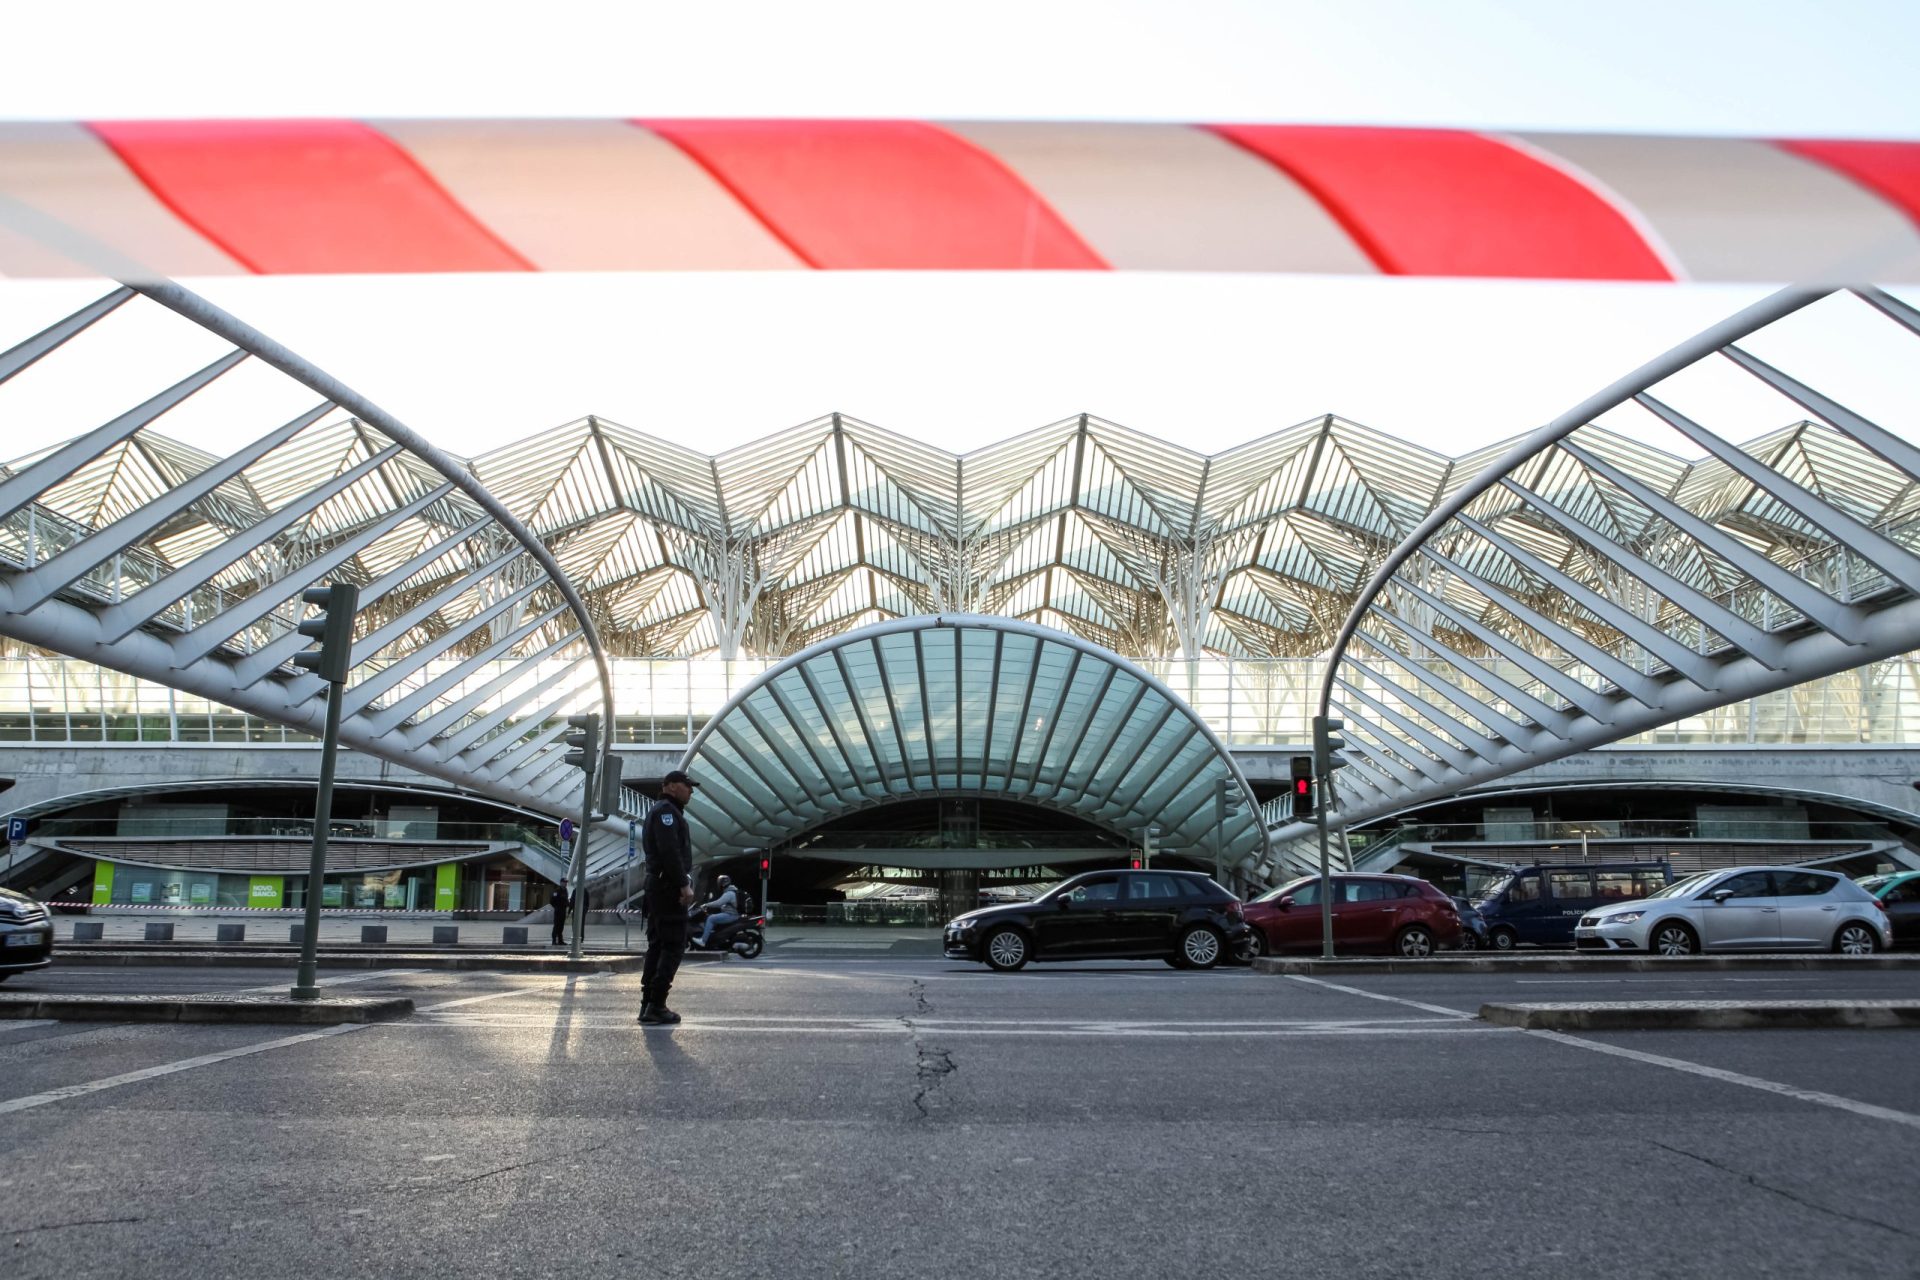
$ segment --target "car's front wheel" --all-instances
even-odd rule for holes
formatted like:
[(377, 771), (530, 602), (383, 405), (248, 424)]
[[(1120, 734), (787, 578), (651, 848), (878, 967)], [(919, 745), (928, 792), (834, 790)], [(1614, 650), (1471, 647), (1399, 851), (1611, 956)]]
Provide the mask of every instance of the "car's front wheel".
[(1512, 951), (1518, 946), (1518, 936), (1511, 928), (1501, 927), (1493, 930), (1489, 936), (1490, 948), (1497, 951)]
[(1247, 936), (1240, 942), (1240, 950), (1243, 958), (1249, 962), (1266, 956), (1270, 949), (1264, 933), (1257, 926), (1249, 929)]
[(1421, 925), (1413, 925), (1402, 930), (1395, 939), (1395, 951), (1404, 958), (1429, 958), (1435, 950), (1434, 937), (1430, 930)]
[(1010, 972), (1020, 970), (1031, 957), (1031, 947), (1026, 935), (1017, 928), (1006, 927), (995, 931), (985, 939), (982, 953), (987, 964), (996, 971)]
[(1872, 928), (1865, 924), (1855, 921), (1843, 925), (1836, 933), (1833, 945), (1834, 952), (1849, 955), (1871, 955), (1877, 950), (1879, 941)]
[(1649, 938), (1648, 949), (1652, 954), (1671, 957), (1690, 956), (1698, 952), (1699, 948), (1698, 938), (1687, 925), (1674, 921), (1669, 921), (1656, 926)]
[(1219, 934), (1210, 927), (1203, 925), (1194, 925), (1185, 930), (1178, 940), (1176, 954), (1185, 967), (1199, 969), (1210, 969), (1219, 963), (1224, 953), (1224, 944)]

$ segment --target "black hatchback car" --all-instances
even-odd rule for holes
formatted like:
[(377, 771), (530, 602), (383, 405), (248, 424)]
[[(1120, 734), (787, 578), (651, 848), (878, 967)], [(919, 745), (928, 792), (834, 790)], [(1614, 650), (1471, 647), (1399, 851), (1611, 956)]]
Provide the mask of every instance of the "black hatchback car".
[(944, 944), (946, 957), (982, 962), (999, 971), (1017, 971), (1030, 961), (1162, 958), (1178, 969), (1206, 969), (1234, 956), (1245, 942), (1248, 930), (1237, 897), (1202, 873), (1168, 870), (1090, 871), (1062, 882), (1032, 901), (985, 908), (956, 917), (946, 925)]

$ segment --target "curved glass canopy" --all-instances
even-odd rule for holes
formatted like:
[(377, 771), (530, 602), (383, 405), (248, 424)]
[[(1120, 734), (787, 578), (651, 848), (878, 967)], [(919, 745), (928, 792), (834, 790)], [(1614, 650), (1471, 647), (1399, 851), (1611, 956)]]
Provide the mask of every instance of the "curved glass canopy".
[(1242, 866), (1264, 858), (1267, 840), (1247, 781), (1220, 740), (1169, 686), (1120, 656), (1076, 637), (1015, 620), (975, 615), (933, 615), (881, 623), (833, 638), (773, 667), (729, 702), (693, 741), (683, 766), (702, 784), (693, 841), (697, 859), (711, 859), (774, 846), (846, 814), (915, 799), (961, 797), (1012, 801), (1064, 812), (1133, 841), (1151, 833), (1155, 849)]

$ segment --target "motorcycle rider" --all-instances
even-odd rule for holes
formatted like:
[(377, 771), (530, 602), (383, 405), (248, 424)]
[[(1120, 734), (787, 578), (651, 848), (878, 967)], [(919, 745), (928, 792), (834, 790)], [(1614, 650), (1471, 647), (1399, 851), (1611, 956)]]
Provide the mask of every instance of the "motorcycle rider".
[(699, 907), (700, 912), (707, 913), (701, 934), (696, 945), (703, 949), (707, 947), (716, 931), (737, 922), (740, 918), (738, 893), (728, 875), (722, 874), (716, 880), (717, 897)]

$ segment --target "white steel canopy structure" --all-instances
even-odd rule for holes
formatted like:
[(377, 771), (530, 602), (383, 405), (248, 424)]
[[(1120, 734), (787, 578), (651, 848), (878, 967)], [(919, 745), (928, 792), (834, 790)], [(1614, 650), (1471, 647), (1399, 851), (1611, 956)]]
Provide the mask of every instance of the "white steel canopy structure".
[[(335, 577), (360, 583), (363, 607), (342, 740), (354, 748), (539, 813), (571, 812), (581, 776), (560, 761), (565, 714), (613, 707), (606, 654), (786, 658), (714, 717), (688, 758), (712, 780), (711, 852), (757, 848), (840, 813), (920, 794), (995, 797), (1065, 810), (1123, 836), (1149, 824), (1252, 875), (1268, 873), (1266, 826), (1289, 837), (1283, 812), (1222, 824), (1210, 797), (1250, 794), (1206, 727), (1163, 685), (1116, 655), (1330, 656), (1323, 704), (1353, 722), (1342, 821), (1372, 818), (1699, 712), (1913, 649), (1920, 627), (1920, 450), (1754, 350), (1772, 326), (1852, 307), (1898, 344), (1875, 368), (1910, 372), (1920, 316), (1883, 291), (1789, 291), (1708, 331), (1518, 442), (1453, 459), (1327, 415), (1209, 457), (1085, 414), (961, 456), (834, 414), (713, 457), (591, 417), (466, 464), (446, 456), (360, 395), (175, 285), (120, 288), (0, 355), (0, 398), (74, 354), (117, 316), (144, 307), (206, 340), (205, 363), (76, 437), (0, 468), (0, 634), (311, 732), (321, 717), (320, 681), (292, 667), (301, 589)], [(251, 442), (213, 454), (159, 433), (250, 376), (298, 393), (276, 428), (221, 416), (222, 438)], [(1710, 365), (1759, 393), (1766, 433), (1734, 445), (1686, 406), (1687, 383)]]
[(1172, 689), (1134, 663), (1070, 635), (1003, 618), (941, 614), (881, 623), (824, 642), (771, 668), (706, 725), (687, 753), (685, 766), (701, 784), (694, 836), (695, 856), (707, 858), (771, 847), (844, 814), (918, 798), (970, 797), (1008, 801), (1060, 811), (1131, 840), (1155, 826), (1154, 846), (1234, 867), (1258, 865), (1266, 853), (1265, 831), (1249, 783), (1220, 739)]
[[(1363, 822), (1698, 713), (1914, 649), (1920, 638), (1920, 448), (1842, 404), (1838, 389), (1821, 390), (1752, 353), (1767, 329), (1819, 304), (1826, 320), (1874, 318), (1884, 336), (1904, 355), (1895, 369), (1920, 369), (1920, 312), (1876, 288), (1845, 292), (1788, 289), (1703, 333), (1525, 437), (1452, 492), (1383, 563), (1352, 608), (1328, 660), (1321, 709), (1345, 719), (1349, 768), (1337, 774), (1341, 822)], [(1704, 362), (1723, 362), (1811, 419), (1739, 447), (1674, 406)], [(1620, 438), (1595, 423), (1614, 411), (1642, 414), (1699, 455), (1691, 464)]]
[(1390, 547), (1417, 527), (1456, 468), (1452, 459), (1328, 414), (1211, 456), (1084, 413), (960, 456), (835, 413), (712, 457), (592, 416), (475, 459), (472, 471), (551, 543), (557, 559), (594, 604), (612, 653), (781, 657), (868, 622), (942, 612), (1004, 615), (1067, 631), (1118, 652), (1142, 655), (1300, 656), (1324, 651), (1355, 593)]
[[(88, 433), (0, 470), (0, 632), (24, 642), (165, 683), (317, 735), (325, 712), (324, 681), (290, 662), (310, 641), (298, 633), (302, 589), (331, 580), (356, 582), (366, 603), (359, 614), (340, 737), (353, 748), (517, 806), (558, 814), (578, 806), (582, 773), (562, 763), (561, 716), (575, 710), (611, 711), (610, 681), (591, 614), (546, 546), (464, 469), (369, 401), (177, 285), (122, 287), (0, 355), (0, 385), (73, 353), (95, 324), (124, 306), (159, 306), (198, 326), (212, 342), (212, 361)], [(218, 458), (187, 449), (148, 430), (161, 415), (185, 410), (244, 366), (303, 404), (292, 418)]]

